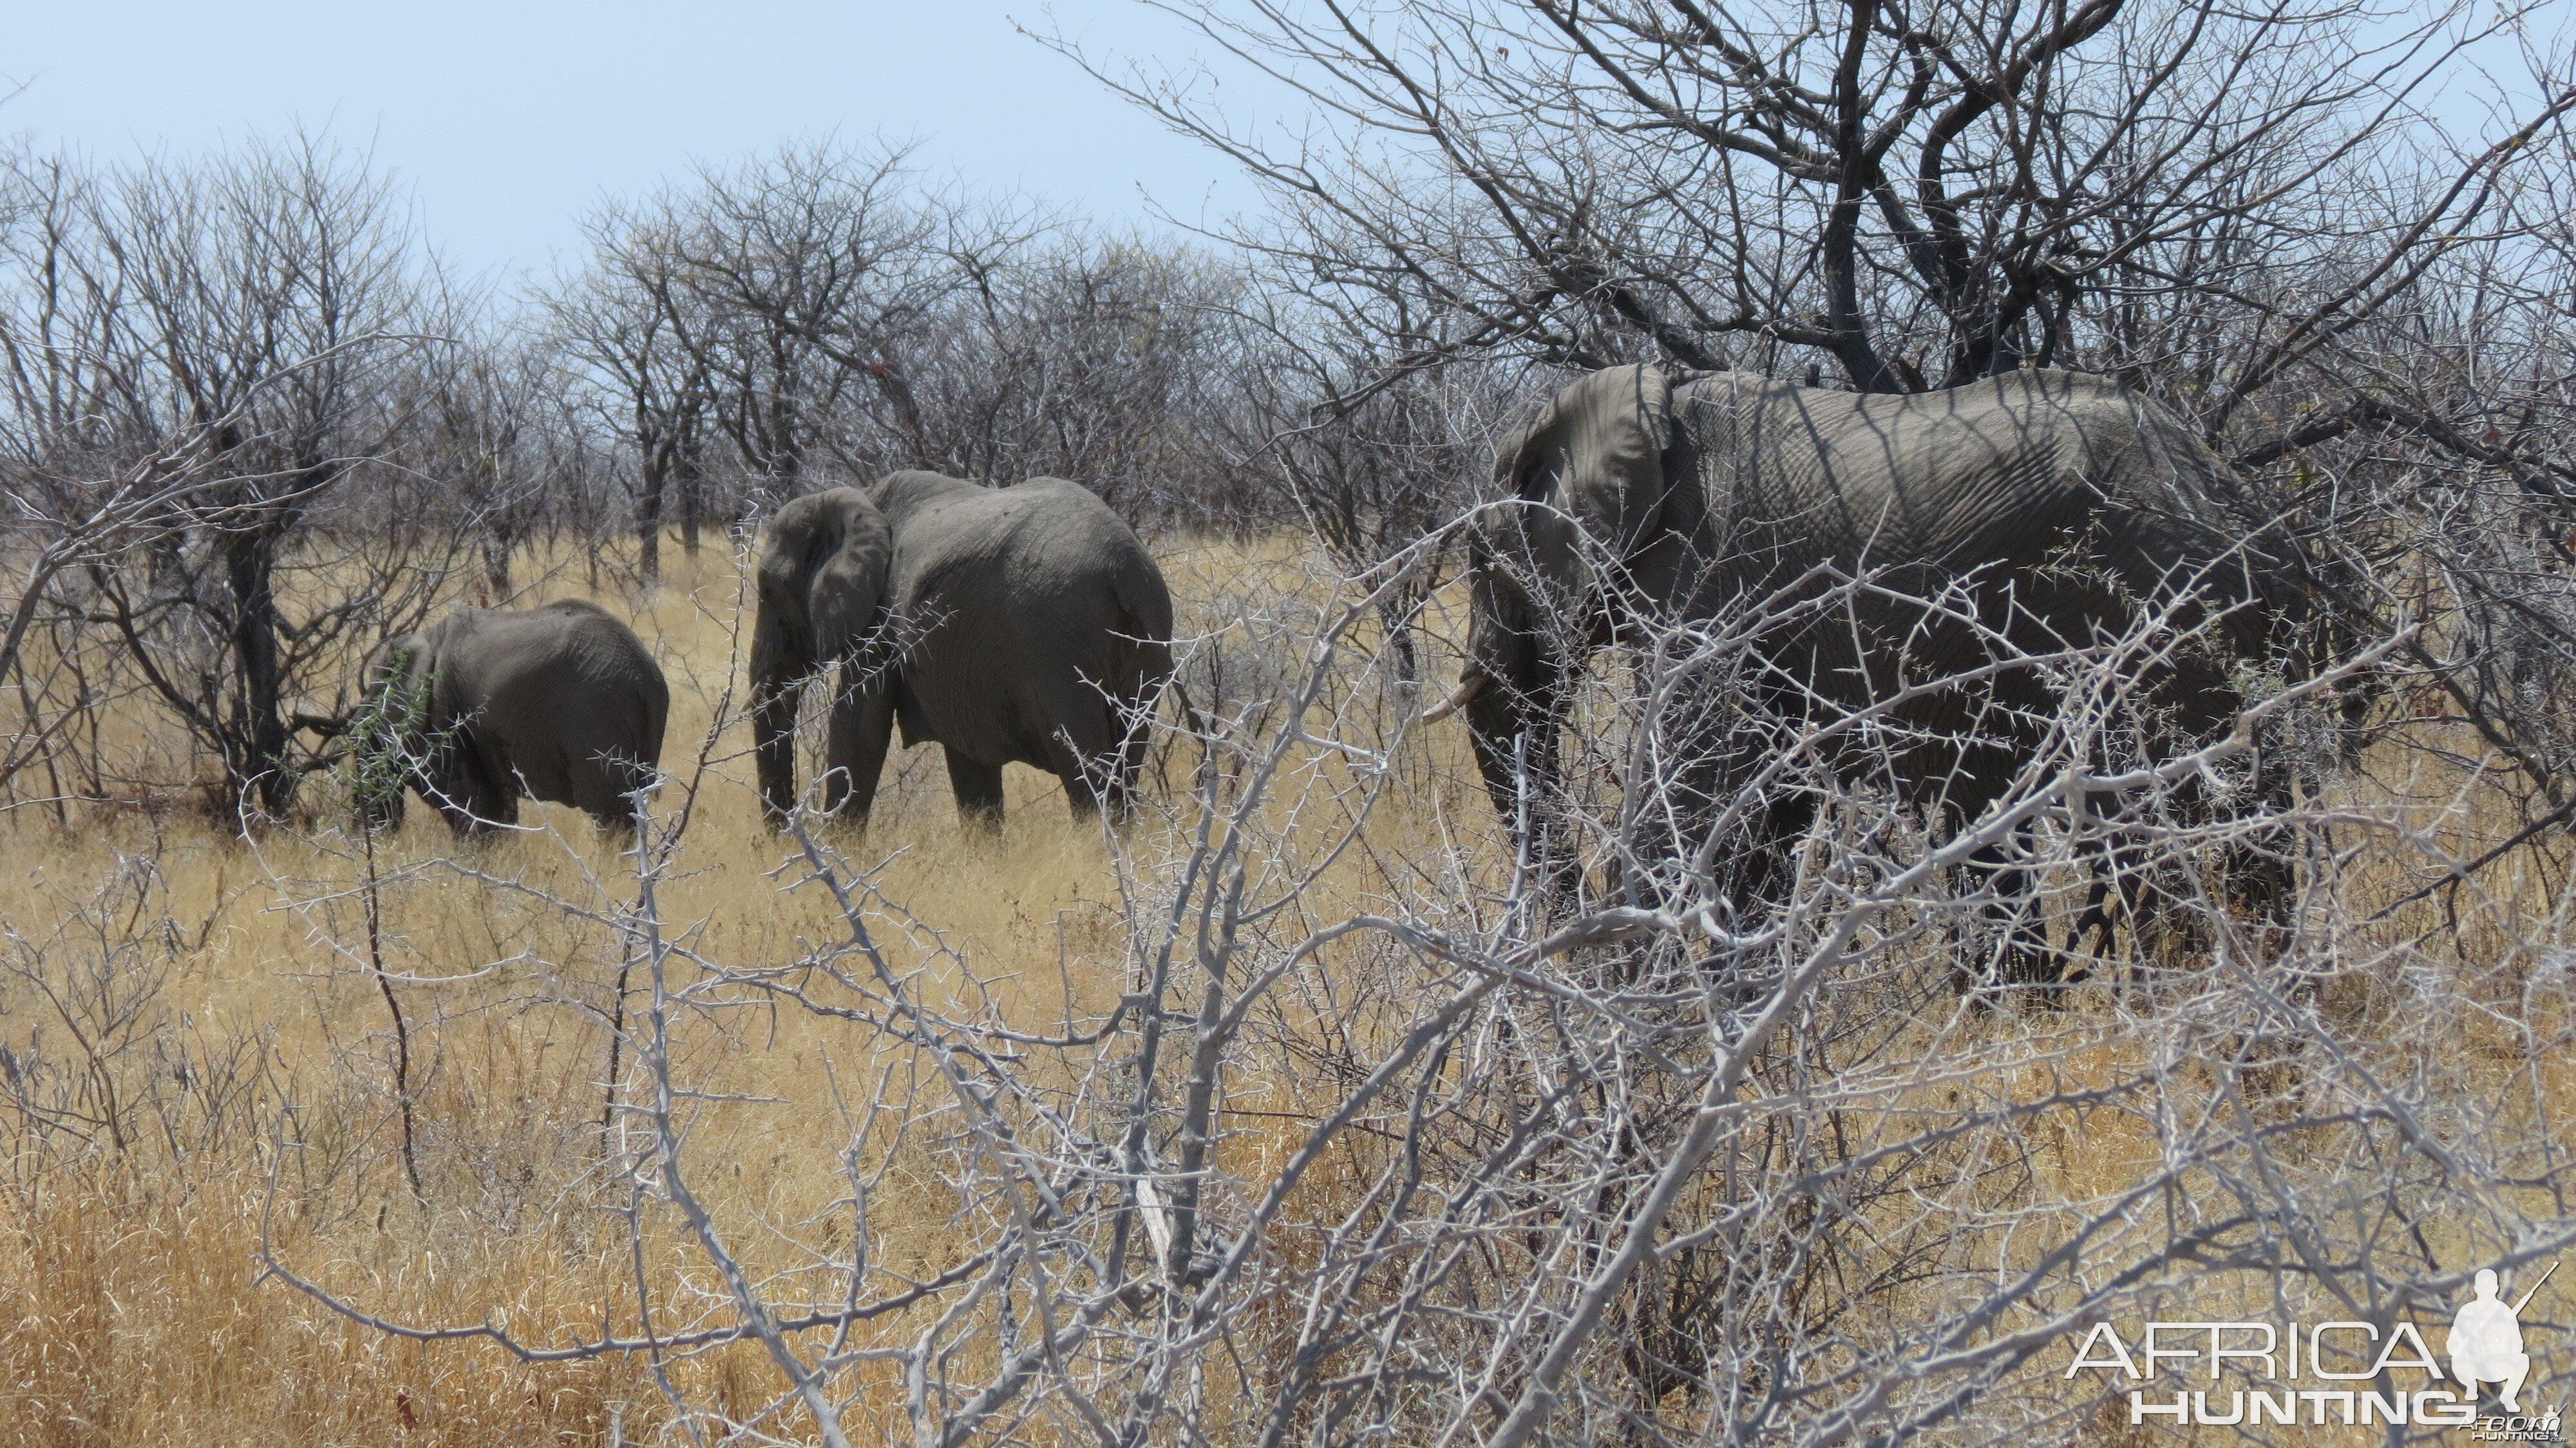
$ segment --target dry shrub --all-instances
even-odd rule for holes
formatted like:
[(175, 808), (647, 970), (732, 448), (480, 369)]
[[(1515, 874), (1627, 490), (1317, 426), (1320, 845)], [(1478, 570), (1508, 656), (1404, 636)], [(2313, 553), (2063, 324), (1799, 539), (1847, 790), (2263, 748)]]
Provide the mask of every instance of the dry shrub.
[[(19, 811), (0, 888), (13, 953), (0, 992), (10, 1183), (0, 1278), (26, 1307), (0, 1338), (5, 1441), (619, 1442), (723, 1435), (1053, 1442), (1110, 1428), (1157, 1442), (1534, 1431), (1543, 1440), (2083, 1439), (2100, 1384), (2061, 1378), (2071, 1328), (2101, 1318), (2434, 1314), (2476, 1266), (2540, 1261), (2576, 1239), (2564, 1207), (2566, 975), (2558, 857), (2535, 846), (2463, 883), (2453, 868), (2517, 829), (2474, 776), (2416, 765), (2402, 736), (2268, 816), (2205, 815), (2143, 783), (2134, 807), (2187, 917), (2163, 933), (2132, 928), (2085, 982), (2030, 998), (1961, 989), (1957, 961), (1989, 938), (1977, 890), (1893, 801), (1811, 771), (1829, 799), (1771, 916), (1721, 927), (1686, 876), (1659, 898), (1607, 894), (1598, 854), (1563, 878), (1518, 867), (1451, 729), (1417, 733), (1369, 590), (1317, 576), (1291, 546), (1172, 545), (1194, 719), (1172, 732), (1152, 808), (1121, 837), (1071, 825), (1053, 781), (1017, 771), (1000, 841), (961, 836), (931, 752), (899, 757), (867, 841), (763, 828), (733, 707), (738, 575), (710, 554), (632, 608), (675, 684), (670, 772), (639, 856), (548, 807), (530, 833), (462, 847), (425, 813), (376, 844), (384, 960), (410, 1024), (420, 1197), (405, 1176), (390, 1025), (363, 940), (364, 857), (332, 826), (227, 840), (185, 822), (103, 812), (76, 835)], [(2078, 824), (2048, 803), (2067, 755), (2007, 802), (2033, 820), (2027, 908), (2062, 937), (2089, 882)], [(1617, 775), (1646, 719), (1608, 671), (1588, 717), (1600, 808), (1656, 781)], [(2247, 847), (2294, 859), (2296, 894), (2270, 919), (2233, 906), (2225, 875)], [(2116, 715), (2125, 674), (2106, 657), (2068, 662), (2076, 701)], [(1457, 599), (1436, 592), (1424, 625), (1439, 663)]]

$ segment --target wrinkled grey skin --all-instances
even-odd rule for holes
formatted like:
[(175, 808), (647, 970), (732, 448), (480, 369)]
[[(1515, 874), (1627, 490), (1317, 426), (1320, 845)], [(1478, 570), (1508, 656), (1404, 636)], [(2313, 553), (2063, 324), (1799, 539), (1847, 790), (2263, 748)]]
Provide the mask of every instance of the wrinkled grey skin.
[[(1884, 569), (1888, 584), (1922, 590), (1973, 575), (1986, 622), (2032, 653), (2083, 643), (2127, 626), (2140, 600), (2191, 596), (2220, 616), (2221, 653), (2258, 654), (2271, 616), (2254, 581), (2259, 564), (2217, 524), (2211, 496), (2232, 485), (2222, 465), (2174, 416), (2107, 380), (2059, 371), (2022, 371), (1945, 392), (1892, 396), (1805, 389), (1744, 373), (1696, 374), (1676, 383), (1652, 367), (1620, 367), (1572, 383), (1500, 450), (1497, 475), (1513, 499), (1482, 508), (1471, 527), (1469, 681), (1486, 681), (1465, 707), (1481, 771), (1498, 808), (1513, 819), (1525, 775), (1547, 786), (1568, 673), (1591, 648), (1636, 637), (1647, 622), (1711, 618), (1739, 599), (1765, 596), (1819, 565)], [(1762, 652), (1779, 670), (1841, 706), (1887, 696), (1902, 675), (1918, 681), (1986, 661), (1989, 654), (1965, 625), (1928, 623), (1921, 609), (1867, 601), (1819, 626), (1766, 640)], [(1980, 735), (1968, 746), (1929, 741), (1892, 763), (1897, 784), (1952, 821), (1970, 819), (1995, 797), (2032, 744), (2009, 724), (1967, 729), (1980, 702), (2054, 712), (2041, 681), (2026, 670), (2006, 673), (1979, 699), (1960, 689), (1930, 696), (1898, 716), (1919, 729)], [(2187, 656), (2153, 686), (2179, 737), (2203, 735), (2238, 707), (2225, 657)], [(1769, 844), (1804, 830), (1802, 808), (1775, 804)], [(1764, 703), (1793, 718), (1804, 706), (1783, 687)], [(1715, 798), (1726, 779), (1702, 781)]]
[(764, 803), (774, 821), (786, 818), (796, 801), (792, 737), (798, 679), (837, 660), (841, 673), (828, 732), (822, 809), (854, 824), (865, 824), (894, 727), (906, 744), (941, 743), (962, 818), (997, 825), (1003, 808), (1001, 766), (1018, 762), (1057, 774), (1078, 817), (1104, 805), (1118, 818), (1128, 811), (1152, 701), (1170, 675), (1171, 602), (1164, 580), (1142, 543), (1095, 495), (1067, 480), (1040, 477), (1000, 490), (925, 472), (898, 472), (866, 490), (842, 488), (794, 500), (772, 521), (762, 547), (753, 656), (756, 742)]
[[(409, 781), (462, 836), (517, 822), (521, 796), (578, 807), (612, 832), (632, 829), (630, 794), (655, 778), (669, 707), (667, 680), (630, 627), (587, 601), (563, 600), (528, 611), (461, 609), (426, 629), (391, 640), (377, 649), (368, 664), (369, 697), (389, 705), (388, 718), (419, 712), (401, 747), (419, 762)], [(370, 824), (399, 824), (404, 809), (401, 789), (373, 803)]]

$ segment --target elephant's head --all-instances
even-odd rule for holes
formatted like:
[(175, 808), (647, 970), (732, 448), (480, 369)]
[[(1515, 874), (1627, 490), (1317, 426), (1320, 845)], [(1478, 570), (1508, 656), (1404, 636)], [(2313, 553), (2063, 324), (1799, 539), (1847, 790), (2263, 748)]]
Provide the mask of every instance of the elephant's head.
[(757, 769), (764, 799), (774, 819), (785, 819), (795, 804), (793, 730), (803, 681), (821, 667), (854, 657), (874, 632), (885, 607), (892, 550), (890, 529), (876, 505), (857, 488), (837, 488), (794, 499), (779, 510), (764, 533), (757, 566), (758, 607), (751, 660)]
[(370, 831), (400, 827), (405, 813), (405, 792), (412, 780), (411, 754), (418, 746), (426, 695), (422, 685), (428, 674), (427, 648), (422, 634), (414, 632), (390, 637), (370, 651), (362, 667), (363, 691), (358, 716), (352, 729), (351, 776), (352, 795), (362, 827)]
[(1497, 481), (1508, 497), (1480, 508), (1468, 527), (1470, 608), (1468, 659), (1457, 690), (1425, 715), (1427, 722), (1464, 709), (1486, 785), (1506, 818), (1514, 812), (1523, 771), (1543, 779), (1550, 770), (1553, 725), (1568, 669), (1609, 636), (1619, 604), (1616, 594), (1624, 562), (1653, 541), (1663, 526), (1666, 451), (1672, 440), (1671, 383), (1652, 366), (1629, 366), (1597, 372), (1564, 388), (1531, 423), (1506, 439), (1497, 456)]

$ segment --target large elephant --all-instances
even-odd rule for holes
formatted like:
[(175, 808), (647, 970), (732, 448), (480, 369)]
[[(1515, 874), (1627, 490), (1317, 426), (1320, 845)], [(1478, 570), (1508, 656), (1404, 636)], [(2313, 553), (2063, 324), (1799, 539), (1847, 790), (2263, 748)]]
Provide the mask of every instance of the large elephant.
[[(1500, 450), (1497, 478), (1511, 498), (1480, 510), (1470, 531), (1470, 653), (1458, 689), (1425, 717), (1464, 709), (1484, 782), (1507, 820), (1552, 783), (1559, 713), (1586, 651), (1673, 622), (1704, 619), (1807, 579), (1874, 570), (1887, 589), (1855, 592), (1826, 618), (1765, 637), (1759, 650), (1775, 682), (1759, 706), (1794, 718), (1894, 697), (1901, 680), (1936, 680), (1988, 660), (1993, 637), (2035, 655), (2117, 634), (2147, 601), (2175, 602), (2215, 624), (2218, 649), (2180, 652), (2152, 686), (2175, 739), (2202, 734), (2240, 707), (2229, 681), (2233, 660), (2262, 652), (2272, 623), (2249, 544), (2223, 527), (2212, 499), (2231, 483), (2222, 464), (2171, 414), (2109, 380), (2057, 371), (2019, 371), (1947, 391), (1887, 396), (1802, 388), (1742, 373), (1684, 374), (1633, 365), (1597, 372), (1565, 388)], [(2004, 786), (2054, 705), (2035, 669), (2007, 669), (1980, 686), (1927, 692), (1894, 713), (1907, 743), (1868, 762), (1952, 821), (1975, 817)], [(1758, 881), (1769, 851), (1804, 830), (1812, 801), (1777, 800), (1742, 872)], [(1905, 602), (1963, 579), (1973, 586), (1984, 630)], [(1732, 785), (1723, 778), (1697, 782), (1712, 798)]]
[(1162, 574), (1136, 535), (1091, 492), (1067, 480), (1039, 477), (999, 490), (923, 471), (896, 472), (868, 489), (840, 488), (792, 500), (771, 521), (761, 549), (752, 665), (757, 763), (764, 803), (773, 821), (786, 820), (796, 803), (793, 727), (803, 680), (832, 663), (840, 670), (828, 727), (822, 811), (864, 825), (894, 727), (907, 745), (940, 742), (961, 816), (973, 824), (999, 824), (1005, 763), (1029, 764), (1062, 778), (1077, 817), (1104, 805), (1117, 817), (1127, 813), (1153, 700), (1171, 673), (1172, 604)]
[(361, 738), (361, 758), (384, 758), (397, 745), (405, 763), (398, 777), (380, 781), (365, 801), (370, 825), (400, 823), (405, 787), (417, 789), (460, 835), (516, 823), (521, 796), (578, 807), (612, 832), (632, 828), (632, 794), (655, 779), (670, 704), (666, 677), (631, 628), (588, 601), (564, 600), (525, 611), (462, 609), (423, 630), (390, 640), (375, 651), (368, 666), (370, 731)]

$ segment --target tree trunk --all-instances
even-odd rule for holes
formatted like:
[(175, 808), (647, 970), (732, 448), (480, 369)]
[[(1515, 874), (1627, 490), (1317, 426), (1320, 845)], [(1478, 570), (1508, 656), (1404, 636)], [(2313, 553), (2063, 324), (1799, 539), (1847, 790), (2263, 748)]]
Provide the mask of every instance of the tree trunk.
[(696, 457), (685, 457), (676, 465), (683, 547), (688, 557), (695, 558), (700, 548), (701, 522), (703, 514), (703, 472)]
[(228, 749), (232, 796), (237, 817), (247, 811), (255, 791), (260, 809), (271, 817), (281, 816), (292, 798), (296, 782), (287, 767), (288, 731), (283, 710), (284, 681), (277, 626), (274, 573), (285, 521), (272, 516), (228, 538), (224, 546), (227, 579), (234, 603), (231, 645), (235, 666), (234, 737)]
[(644, 462), (637, 520), (639, 539), (638, 571), (642, 581), (649, 585), (658, 581), (660, 544), (664, 513), (664, 496), (669, 468), (667, 461), (648, 454)]
[[(511, 592), (512, 556), (517, 540), (519, 518), (515, 501), (492, 510), (485, 516), (482, 546), (485, 576), (492, 600), (497, 603), (508, 598)], [(500, 498), (504, 486), (496, 468), (487, 469), (484, 481), (486, 498)]]
[(486, 580), (491, 598), (496, 604), (508, 598), (511, 592), (511, 556), (515, 543), (506, 531), (496, 530), (486, 534), (483, 547)]

